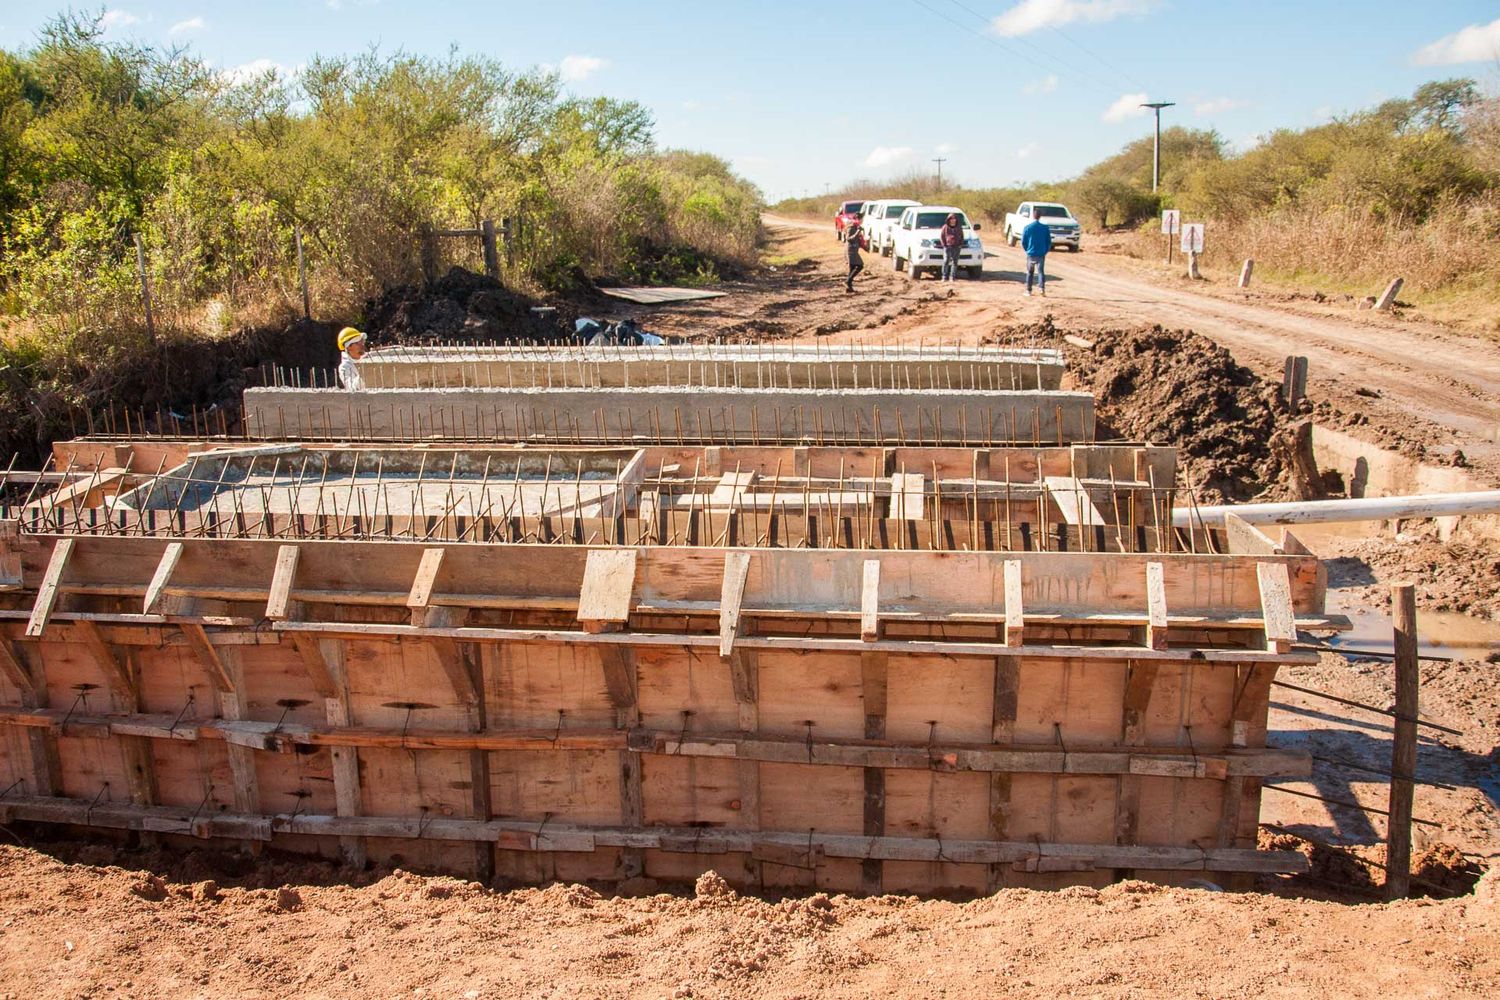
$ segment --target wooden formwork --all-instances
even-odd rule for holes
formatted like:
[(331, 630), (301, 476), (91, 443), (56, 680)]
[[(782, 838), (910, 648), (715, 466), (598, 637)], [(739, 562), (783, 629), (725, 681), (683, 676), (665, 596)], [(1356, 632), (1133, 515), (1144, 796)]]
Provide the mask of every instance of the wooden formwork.
[(1163, 879), (1299, 869), (1301, 856), (1254, 850), (1261, 779), (1309, 773), (1306, 755), (1264, 747), (1268, 691), (1278, 665), (1312, 660), (1289, 647), (1299, 623), (1323, 622), (1323, 570), (1313, 557), (1281, 554), (1268, 540), (1253, 554), (892, 551), (201, 538), (36, 532), (0, 521), (0, 822), (25, 820), (285, 848), (360, 861), (373, 856), (488, 878), (687, 878), (711, 867), (740, 883), (863, 891), (919, 891), (1097, 883), (1130, 874)]

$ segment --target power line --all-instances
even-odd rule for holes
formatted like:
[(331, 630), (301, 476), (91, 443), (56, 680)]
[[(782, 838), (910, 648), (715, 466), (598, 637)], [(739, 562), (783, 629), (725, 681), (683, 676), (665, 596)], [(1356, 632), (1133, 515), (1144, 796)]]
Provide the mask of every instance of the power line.
[[(918, 0), (912, 0), (916, 3), (966, 31), (1000, 48), (1004, 51), (1020, 56), (1039, 68), (1050, 72), (1058, 68), (1073, 72), (1079, 72), (1084, 79), (1094, 84), (1112, 96), (1119, 96), (1115, 92), (1118, 85), (1107, 81), (1072, 63), (1068, 63), (1058, 57), (1039, 48), (1031, 47), (1037, 52), (1056, 65), (1045, 65), (1030, 56), (1027, 49), (1014, 47), (1004, 44), (987, 32), (977, 31), (967, 25), (949, 18)], [(948, 1), (986, 24), (991, 24), (992, 19), (958, 0)]]

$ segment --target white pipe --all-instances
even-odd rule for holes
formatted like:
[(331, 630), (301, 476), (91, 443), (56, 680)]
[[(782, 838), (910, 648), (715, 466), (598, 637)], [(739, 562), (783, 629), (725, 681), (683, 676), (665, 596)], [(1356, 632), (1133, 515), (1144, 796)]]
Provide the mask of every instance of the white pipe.
[(1221, 527), (1226, 513), (1233, 513), (1249, 524), (1287, 524), (1385, 520), (1396, 518), (1411, 518), (1500, 513), (1500, 490), (1474, 492), (1377, 497), (1315, 501), (1209, 506), (1178, 506), (1173, 509), (1172, 522), (1173, 527), (1186, 527), (1205, 523), (1213, 527)]

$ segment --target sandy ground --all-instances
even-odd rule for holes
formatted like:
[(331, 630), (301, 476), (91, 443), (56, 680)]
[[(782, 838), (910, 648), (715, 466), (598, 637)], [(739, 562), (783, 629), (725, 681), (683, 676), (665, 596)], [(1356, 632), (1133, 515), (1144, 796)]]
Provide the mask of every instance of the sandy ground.
[(1058, 997), (1136, 998), (1493, 997), (1500, 970), (1500, 881), (1493, 876), (1463, 900), (1360, 906), (1270, 895), (1167, 889), (1135, 882), (1047, 893), (1013, 890), (963, 903), (892, 897), (859, 900), (821, 895), (772, 901), (739, 897), (713, 874), (680, 895), (610, 898), (578, 884), (497, 892), (455, 880), (392, 872), (365, 886), (240, 887), (164, 880), (144, 872), (64, 864), (29, 851), (0, 847), (0, 997), (419, 997), (675, 998)]
[[(766, 900), (739, 897), (712, 876), (670, 894), (616, 895), (577, 885), (501, 890), (403, 872), (350, 873), (302, 861), (115, 850), (98, 844), (28, 843), (0, 827), (0, 998), (209, 996), (656, 997), (1464, 997), (1500, 995), (1500, 686), (1480, 650), (1453, 661), (1424, 661), (1422, 714), (1460, 733), (1424, 731), (1419, 752), (1415, 847), (1454, 870), (1492, 868), (1470, 896), (1371, 904), (1381, 874), (1338, 854), (1315, 851), (1312, 877), (1261, 879), (1254, 893), (1234, 894), (1127, 884), (1046, 894), (1014, 890), (972, 901), (809, 897)], [(773, 271), (729, 286), (729, 297), (665, 310), (621, 308), (657, 331), (707, 338), (975, 342), (999, 333), (1022, 340), (1049, 318), (1060, 327), (1190, 325), (1230, 348), (1241, 363), (1278, 378), (1283, 353), (1308, 354), (1320, 419), (1339, 418), (1374, 439), (1438, 455), (1454, 439), (1488, 476), (1500, 469), (1500, 457), (1479, 431), (1487, 420), (1500, 426), (1500, 367), (1466, 338), (1412, 319), (1357, 316), (1310, 303), (1163, 278), (1142, 262), (1093, 254), (1057, 256), (1048, 298), (1025, 299), (1015, 282), (1019, 255), (1001, 247), (981, 282), (914, 284), (874, 256), (852, 296), (842, 289), (842, 250), (823, 225), (772, 224)], [(1280, 687), (1272, 694), (1271, 741), (1315, 754), (1315, 775), (1284, 787), (1383, 808), (1388, 767), (1391, 731), (1383, 718)], [(1370, 635), (1384, 629), (1380, 597), (1392, 577), (1417, 565), (1403, 551), (1444, 559), (1432, 540), (1359, 539), (1334, 532), (1310, 540), (1332, 563), (1335, 597), (1367, 610)], [(1262, 819), (1302, 834), (1351, 846), (1378, 861), (1385, 827), (1379, 814), (1266, 790)], [(1393, 698), (1389, 663), (1326, 653), (1317, 665), (1283, 671), (1282, 680), (1383, 707)]]

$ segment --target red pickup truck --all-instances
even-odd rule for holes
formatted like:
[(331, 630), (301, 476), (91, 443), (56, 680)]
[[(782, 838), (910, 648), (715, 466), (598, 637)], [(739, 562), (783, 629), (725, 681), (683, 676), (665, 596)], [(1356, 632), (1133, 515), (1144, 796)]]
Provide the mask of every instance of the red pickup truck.
[(852, 222), (858, 222), (861, 218), (861, 211), (865, 202), (858, 200), (844, 201), (840, 206), (834, 218), (834, 225), (836, 237), (841, 243), (844, 239), (845, 228)]

